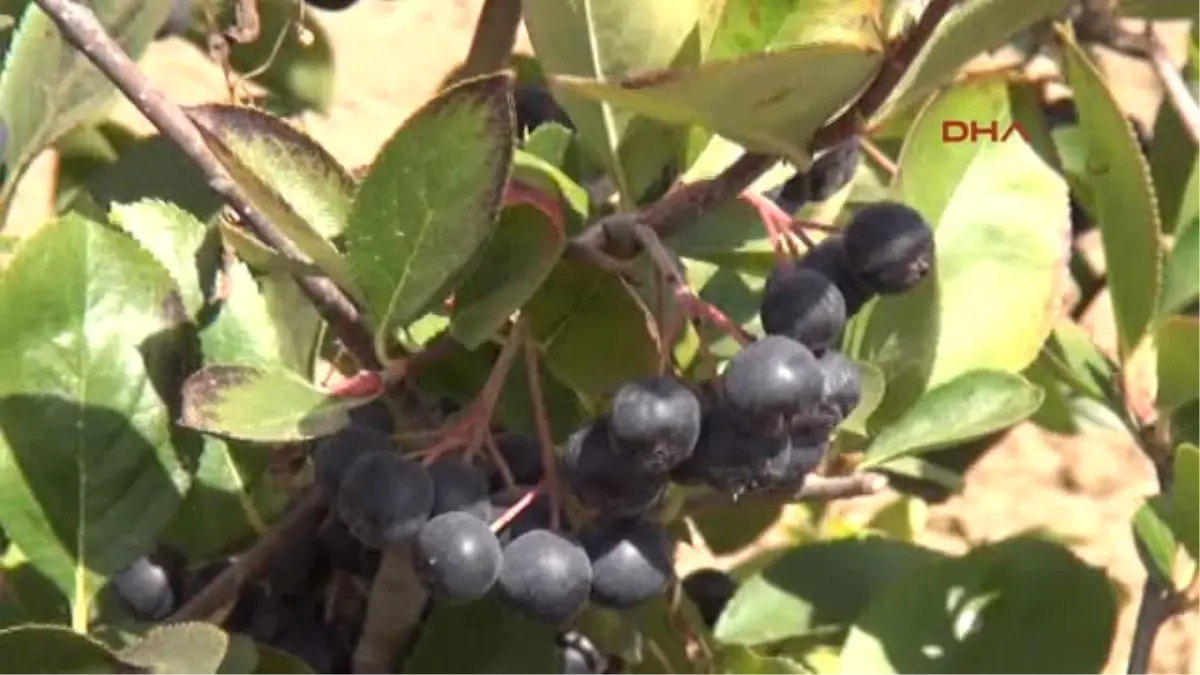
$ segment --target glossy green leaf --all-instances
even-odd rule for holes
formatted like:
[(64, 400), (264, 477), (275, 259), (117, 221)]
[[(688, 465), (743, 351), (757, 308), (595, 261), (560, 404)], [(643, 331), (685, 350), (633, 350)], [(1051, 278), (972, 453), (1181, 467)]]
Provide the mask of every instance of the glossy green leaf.
[(1150, 328), (1158, 300), (1161, 265), (1159, 234), (1162, 230), (1148, 167), (1127, 120), (1100, 73), (1080, 47), (1064, 34), (1061, 38), (1067, 81), (1078, 103), (1079, 127), (1087, 143), (1087, 178), (1091, 188), (1105, 254), (1107, 278), (1118, 330), (1120, 354), (1126, 358)]
[[(547, 158), (533, 152), (528, 143), (539, 138), (538, 134), (544, 130), (552, 132), (554, 128), (566, 130), (551, 123), (540, 127), (529, 137), (523, 147), (514, 150), (512, 172), (510, 182), (533, 188), (553, 197), (559, 204), (565, 232), (571, 237), (584, 227), (591, 208), (589, 192), (575, 181), (563, 166), (564, 158)], [(515, 196), (520, 197), (519, 190)]]
[(257, 282), (244, 264), (238, 260), (226, 266), (224, 283), (229, 292), (213, 317), (200, 330), (200, 344), (206, 364), (236, 364), (268, 367), (280, 363), (282, 344), (285, 340), (277, 326), (273, 323), (269, 305), (260, 290)]
[[(702, 0), (684, 0), (667, 4), (625, 0), (528, 0), (522, 4), (524, 21), (538, 59), (547, 76), (568, 76), (604, 80), (653, 69), (699, 64), (709, 43), (698, 26), (706, 23), (707, 3)], [(606, 168), (629, 204), (658, 180), (663, 168), (676, 161), (685, 144), (685, 132), (572, 92), (554, 92), (579, 132), (580, 140)]]
[[(23, 11), (11, 43), (0, 80), (0, 119), (4, 120), (8, 133), (2, 161), (6, 170), (0, 194), (0, 203), (9, 204), (17, 183), (37, 154), (76, 126), (104, 115), (115, 92), (113, 85), (87, 58), (64, 40), (52, 20), (36, 4), (30, 3)], [(170, 0), (100, 0), (89, 5), (126, 54), (138, 58), (165, 19), (171, 5)]]
[(137, 643), (123, 650), (120, 655), (123, 661), (148, 670), (153, 673), (179, 673), (216, 674), (223, 660), (229, 644), (229, 636), (216, 625), (199, 622), (190, 622), (164, 625), (153, 628)]
[[(659, 359), (657, 347), (647, 326), (647, 318), (628, 289), (613, 274), (563, 258), (535, 294), (526, 304), (524, 311), (532, 333), (543, 353), (546, 365), (555, 376), (571, 388), (592, 396), (608, 395), (624, 381), (656, 372)], [(608, 354), (606, 358), (595, 358), (600, 353)]]
[(862, 467), (877, 466), (893, 458), (929, 452), (965, 441), (971, 440), (1013, 425), (1025, 419), (1040, 407), (1044, 395), (1041, 389), (1031, 384), (1018, 374), (981, 370), (967, 373), (928, 391), (894, 422), (880, 430), (869, 447)]
[(754, 646), (812, 634), (833, 627), (843, 627), (856, 620), (871, 600), (911, 571), (939, 560), (942, 554), (908, 543), (879, 538), (825, 540), (798, 546), (772, 562), (763, 570), (746, 580), (739, 588), (723, 612), (714, 630), (714, 637), (721, 643)]
[(456, 291), (450, 325), (451, 334), (471, 350), (493, 336), (498, 328), (537, 291), (556, 265), (566, 244), (562, 216), (556, 202), (549, 202), (552, 209), (548, 212), (536, 204), (525, 202), (502, 210), (497, 230), (481, 252), (481, 261)]
[(1059, 380), (1071, 387), (1075, 392), (1099, 401), (1115, 400), (1114, 382), (1117, 375), (1117, 365), (1099, 350), (1088, 333), (1074, 321), (1060, 321), (1045, 344), (1039, 358), (1052, 370)]
[(138, 142), (141, 138), (131, 130), (113, 121), (107, 121), (99, 124), (78, 126), (57, 140), (54, 145), (58, 155), (58, 163), (55, 188), (55, 203), (59, 203), (82, 188), (89, 178), (117, 161), (121, 153)]
[(300, 659), (278, 648), (259, 644), (258, 649), (258, 658), (257, 667), (252, 673), (264, 675), (309, 675), (314, 672), (307, 664)]
[[(1166, 104), (1159, 107), (1152, 131), (1148, 160), (1158, 203), (1160, 218), (1164, 232), (1177, 234), (1180, 227), (1197, 216), (1197, 211), (1200, 206), (1200, 198), (1195, 189), (1200, 163), (1197, 147), (1175, 105)], [(1195, 91), (1195, 85), (1191, 84), (1188, 89)]]
[(1102, 571), (1088, 565), (1059, 544), (1021, 536), (980, 547), (961, 557), (940, 561), (913, 572), (875, 598), (851, 630), (841, 655), (841, 673), (964, 673), (1099, 672), (1107, 659), (1116, 626), (1116, 599), (1110, 582)]
[[(933, 496), (937, 496), (961, 493), (963, 486), (961, 472), (944, 466), (939, 462), (933, 461), (941, 458), (936, 454), (921, 457), (909, 455), (892, 459), (877, 466), (875, 470), (884, 472), (891, 482), (893, 489), (905, 493), (913, 493), (925, 500)], [(913, 482), (907, 479), (912, 479), (919, 488), (919, 492), (908, 487)]]
[(978, 368), (1019, 373), (1036, 357), (1058, 314), (1069, 236), (1066, 183), (1015, 133), (998, 142), (948, 143), (941, 138), (944, 120), (974, 120), (1006, 130), (1011, 123), (1007, 86), (1002, 79), (993, 78), (954, 88), (934, 99), (922, 112), (910, 132), (900, 156), (893, 198), (919, 211), (934, 228), (936, 252), (934, 271), (921, 283), (904, 294), (882, 297), (865, 307), (848, 327), (846, 351), (858, 360), (876, 363), (884, 372), (888, 384), (884, 400), (870, 421), (873, 428), (885, 424), (905, 410), (923, 391)]
[(409, 118), (384, 145), (358, 191), (345, 237), (347, 260), (366, 300), (365, 309), (375, 327), (377, 350), (385, 354), (385, 342), (395, 330), (412, 322), (446, 291), (446, 285), (464, 270), (495, 230), (512, 156), (513, 117), (511, 99), (512, 75), (503, 73), (469, 80), (439, 93)]
[[(114, 205), (110, 213), (110, 220), (133, 238), (158, 261), (174, 281), (188, 313), (194, 316), (205, 303), (204, 286), (201, 281), (199, 268), (202, 263), (199, 257), (209, 234), (209, 229), (192, 215), (170, 203), (154, 200), (144, 200), (137, 203)], [(210, 255), (209, 262), (215, 265), (215, 255)]]
[[(717, 556), (735, 553), (754, 543), (774, 524), (778, 521), (783, 509), (782, 505), (767, 500), (730, 503), (727, 507), (708, 510), (689, 515), (691, 521), (702, 537), (707, 548)], [(685, 525), (681, 520), (677, 525), (682, 531), (686, 531)]]
[(756, 3), (738, 2), (719, 3), (722, 10), (715, 28), (707, 60), (718, 61), (779, 50), (817, 40), (843, 39), (854, 42), (863, 38), (865, 21), (878, 19), (879, 0), (768, 0)]
[(231, 633), (228, 636), (228, 644), (225, 655), (217, 671), (220, 675), (242, 675), (255, 672), (259, 662), (258, 648), (253, 639), (241, 634)]
[(317, 265), (307, 262), (291, 259), (263, 243), (241, 226), (222, 217), (217, 223), (223, 243), (233, 251), (237, 257), (257, 272), (280, 273), (297, 276), (322, 276), (323, 272)]
[(1200, 355), (1197, 350), (1200, 340), (1200, 320), (1194, 317), (1177, 316), (1166, 319), (1157, 327), (1154, 339), (1157, 352), (1157, 384), (1156, 405), (1161, 412), (1168, 413), (1200, 396)]
[[(315, 228), (278, 190), (275, 182), (296, 191), (294, 186), (280, 180), (270, 181), (268, 175), (262, 175), (219, 136), (201, 123), (197, 126), (208, 148), (218, 160), (244, 195), (249, 204), (269, 222), (307, 258), (340, 287), (356, 299), (363, 297), (348, 266), (347, 261), (332, 243)], [(300, 200), (298, 206), (312, 207)], [(249, 153), (248, 158), (256, 157)]]
[(124, 672), (121, 662), (100, 642), (93, 638), (75, 632), (64, 626), (28, 624), (0, 630), (0, 673), (12, 674), (25, 673), (35, 674), (72, 673), (87, 673), (91, 674)]
[(1143, 554), (1143, 559), (1148, 558), (1152, 568), (1149, 572), (1158, 576), (1159, 580), (1166, 580), (1170, 585), (1173, 574), (1175, 554), (1177, 544), (1171, 525), (1171, 501), (1163, 495), (1156, 495), (1145, 500), (1133, 516), (1133, 531), (1138, 540), (1140, 550)]
[(1197, 14), (1195, 5), (1185, 0), (1123, 0), (1114, 6), (1115, 12), (1122, 16), (1156, 20), (1185, 19), (1195, 19)]
[[(230, 45), (230, 62), (234, 70), (245, 75), (277, 96), (286, 107), (297, 111), (307, 107), (325, 114), (332, 103), (335, 89), (334, 72), (334, 54), (329, 36), (312, 11), (302, 11), (302, 7), (291, 0), (257, 0), (261, 25), (258, 39), (250, 43)], [(203, 53), (208, 53), (208, 29), (202, 18), (206, 12), (215, 14), (220, 28), (233, 24), (233, 2), (229, 0), (203, 0), (192, 4), (193, 21), (185, 37)], [(310, 38), (302, 41), (301, 33)]]
[(209, 222), (223, 206), (223, 201), (208, 185), (202, 173), (174, 142), (162, 136), (156, 135), (138, 140), (123, 151), (117, 161), (92, 175), (81, 189), (84, 194), (76, 193), (69, 201), (58, 205), (60, 211), (76, 209), (89, 198), (99, 206), (99, 212), (106, 214), (114, 204), (133, 203), (150, 198), (170, 203), (192, 215), (202, 222)]
[(207, 433), (233, 439), (266, 443), (282, 443), (303, 441), (332, 434), (348, 423), (347, 412), (370, 399), (332, 396), (320, 390), (295, 373), (281, 368), (246, 365), (215, 364), (206, 366), (189, 377), (183, 386), (183, 408), (179, 424)]
[(0, 333), (0, 450), (0, 525), (37, 568), (70, 600), (75, 628), (86, 628), (90, 601), (106, 577), (149, 550), (178, 507), (198, 450), (171, 437), (171, 412), (158, 391), (177, 391), (183, 310), (169, 275), (135, 242), (114, 230), (71, 214), (43, 226), (22, 243), (0, 280), (0, 315), (5, 317)]
[[(963, 65), (977, 55), (1001, 46), (1014, 35), (1037, 23), (1057, 15), (1069, 5), (1071, 0), (1047, 0), (1043, 2), (1013, 2), (1009, 0), (959, 0), (943, 19), (934, 33), (872, 119), (874, 124), (903, 113), (904, 109), (917, 104), (939, 87), (951, 81)], [(959, 117), (946, 119), (971, 119)]]
[(1176, 231), (1174, 241), (1164, 261), (1162, 292), (1159, 299), (1159, 314), (1178, 313), (1200, 297), (1200, 217), (1194, 217)]
[(437, 603), (425, 623), (411, 652), (405, 660), (403, 673), (555, 673), (559, 671), (555, 647), (555, 631), (553, 627), (527, 618), (505, 607), (493, 596), (479, 601), (463, 604)]
[(313, 304), (304, 293), (294, 278), (287, 274), (269, 273), (261, 278), (261, 292), (278, 341), (277, 362), (303, 374), (312, 375), (319, 339), (326, 325)]
[(788, 674), (802, 674), (812, 672), (795, 661), (785, 656), (771, 656), (758, 653), (748, 648), (740, 646), (729, 646), (721, 648), (716, 657), (717, 672), (742, 675), (759, 674), (765, 675)]
[(858, 365), (860, 376), (860, 396), (858, 404), (840, 425), (840, 429), (863, 436), (868, 436), (867, 421), (882, 401), (886, 390), (886, 382), (883, 372), (875, 365), (859, 361)]
[(1200, 558), (1200, 494), (1200, 451), (1194, 443), (1183, 443), (1176, 448), (1173, 465), (1175, 483), (1172, 488), (1172, 515), (1175, 535), (1194, 559)]
[(608, 81), (561, 75), (550, 79), (555, 91), (607, 102), (642, 115), (678, 125), (695, 125), (716, 133), (755, 151), (782, 155), (801, 167), (809, 165), (808, 145), (813, 134), (872, 79), (882, 59), (878, 39), (864, 17), (860, 31), (852, 39), (841, 35), (832, 39), (818, 33), (806, 41), (770, 53), (676, 69), (647, 72)]
[(323, 147), (311, 138), (281, 119), (248, 107), (211, 104), (186, 108), (189, 117), (214, 133), (245, 166), (279, 194), (295, 213), (324, 238), (338, 237), (345, 229), (354, 197), (355, 183), (343, 166)]

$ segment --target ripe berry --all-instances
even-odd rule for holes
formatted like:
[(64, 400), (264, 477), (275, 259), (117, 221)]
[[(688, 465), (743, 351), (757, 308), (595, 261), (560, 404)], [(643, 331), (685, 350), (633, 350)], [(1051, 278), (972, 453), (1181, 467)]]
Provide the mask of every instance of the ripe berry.
[(432, 518), (422, 526), (416, 538), (414, 549), (415, 568), (436, 597), (454, 602), (464, 602), (482, 598), (495, 583), (500, 573), (502, 554), (500, 543), (485, 522), (462, 511), (451, 511)]
[(589, 675), (607, 672), (607, 660), (590, 640), (581, 633), (574, 631), (568, 631), (556, 635), (556, 644), (560, 661), (560, 672), (569, 675)]
[[(542, 478), (543, 472), (540, 443), (536, 437), (517, 433), (505, 433), (495, 437), (496, 446), (501, 456), (505, 461), (517, 485), (536, 485)], [(501, 474), (497, 469), (489, 475), (489, 483), (492, 490), (498, 490), (506, 487)]]
[(357, 0), (304, 0), (307, 4), (313, 7), (329, 11), (338, 11), (346, 9), (357, 3)]
[(175, 604), (175, 599), (167, 573), (160, 566), (153, 564), (146, 556), (135, 560), (127, 567), (115, 573), (111, 578), (111, 582), (119, 598), (137, 618), (149, 621), (161, 620), (171, 613)]
[(762, 297), (760, 315), (764, 332), (789, 337), (817, 353), (838, 343), (847, 318), (845, 300), (837, 286), (825, 275), (795, 260), (776, 265), (767, 278)]
[(814, 355), (807, 347), (787, 337), (779, 335), (768, 335), (743, 349), (730, 359), (722, 376), (726, 401), (731, 408), (744, 416), (750, 424), (765, 424), (774, 428), (778, 421), (814, 409), (821, 400), (823, 385), (821, 373)]
[(840, 352), (835, 350), (828, 350), (818, 358), (818, 365), (822, 372), (824, 385), (820, 413), (831, 421), (834, 427), (848, 416), (859, 404), (861, 397), (861, 372), (859, 366)]
[(684, 577), (681, 583), (684, 592), (696, 607), (702, 619), (708, 627), (713, 628), (727, 604), (737, 590), (737, 583), (728, 573), (712, 568), (704, 568), (695, 571)]
[(432, 511), (433, 515), (454, 511), (462, 511), (486, 523), (491, 521), (493, 517), (487, 481), (481, 472), (464, 462), (450, 458), (441, 458), (427, 467), (434, 486), (434, 503)]
[(372, 428), (391, 435), (395, 430), (395, 419), (391, 411), (383, 400), (377, 399), (369, 403), (352, 409), (348, 414), (352, 425)]
[(908, 206), (897, 202), (879, 202), (863, 207), (854, 215), (844, 229), (844, 242), (847, 258), (855, 274), (869, 288), (880, 294), (894, 294), (906, 291), (926, 277), (934, 265), (935, 247), (932, 230), (921, 214)]
[(390, 452), (392, 447), (391, 440), (387, 434), (377, 429), (353, 424), (322, 440), (313, 452), (312, 459), (316, 483), (330, 502), (335, 500), (347, 470), (359, 458), (369, 454)]
[(775, 200), (784, 211), (794, 212), (806, 203), (825, 201), (852, 180), (860, 160), (859, 138), (855, 135), (840, 142), (816, 158), (807, 172), (798, 172), (780, 188)]
[(428, 519), (434, 503), (434, 486), (428, 471), (418, 463), (390, 452), (378, 452), (366, 455), (355, 461), (346, 473), (338, 493), (337, 512), (352, 533), (367, 545), (381, 548), (410, 539)]
[(864, 286), (863, 282), (855, 276), (846, 254), (843, 237), (839, 235), (831, 235), (818, 242), (799, 259), (799, 266), (817, 271), (833, 282), (842, 294), (847, 318), (854, 316), (866, 302), (876, 295)]
[(502, 566), (497, 585), (503, 598), (514, 608), (533, 618), (557, 625), (567, 622), (586, 605), (592, 581), (592, 570), (587, 554), (577, 542), (549, 530), (540, 529), (530, 531), (515, 539), (504, 548)]
[(600, 605), (616, 609), (628, 609), (663, 593), (672, 576), (673, 568), (670, 543), (666, 532), (660, 524), (642, 519), (608, 521), (580, 536), (591, 563), (593, 572), (591, 599)]
[(544, 123), (556, 123), (574, 130), (574, 125), (565, 111), (544, 86), (533, 84), (518, 84), (514, 90), (514, 109), (518, 134), (522, 138)]
[(704, 483), (735, 498), (745, 493), (767, 487), (771, 482), (765, 474), (775, 467), (767, 465), (788, 449), (788, 436), (781, 431), (749, 426), (739, 419), (739, 413), (727, 407), (718, 407), (708, 412), (705, 416), (701, 434), (692, 457), (673, 472), (671, 477), (683, 484)]
[(646, 473), (627, 456), (614, 448), (611, 442), (608, 417), (600, 417), (573, 434), (565, 442), (560, 460), (563, 476), (581, 503), (585, 506), (599, 510), (604, 515), (615, 517), (637, 515), (655, 506), (665, 492), (668, 479), (666, 475)]
[(318, 531), (318, 539), (333, 568), (351, 575), (369, 579), (374, 577), (378, 569), (381, 557), (381, 551), (367, 546), (353, 535), (345, 524), (339, 518), (329, 518)]
[[(548, 529), (552, 527), (551, 508), (551, 501), (548, 494), (540, 493), (513, 518), (497, 535), (503, 545), (529, 531), (537, 529)], [(530, 488), (520, 487), (513, 490), (502, 490), (492, 494), (490, 499), (495, 516), (499, 517), (518, 502)], [(566, 522), (566, 515), (560, 504), (559, 522)]]
[(700, 430), (701, 418), (700, 403), (692, 391), (674, 379), (667, 377), (653, 377), (632, 381), (621, 386), (614, 395), (609, 416), (608, 430), (613, 447), (626, 455), (643, 470), (649, 473), (664, 473), (686, 460), (693, 450)]

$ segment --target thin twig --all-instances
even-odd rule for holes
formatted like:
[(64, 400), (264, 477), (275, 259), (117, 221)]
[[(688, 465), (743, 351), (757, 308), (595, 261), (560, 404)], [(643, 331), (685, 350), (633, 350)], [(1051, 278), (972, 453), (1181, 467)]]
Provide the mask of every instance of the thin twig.
[(705, 493), (690, 499), (684, 504), (684, 511), (690, 514), (715, 509), (726, 508), (749, 501), (782, 503), (803, 502), (823, 502), (872, 495), (881, 491), (889, 485), (885, 475), (867, 472), (840, 476), (823, 476), (816, 474), (808, 474), (798, 488), (765, 491), (749, 494), (736, 501), (720, 493)]
[(204, 620), (238, 596), (242, 587), (262, 574), (271, 558), (289, 543), (314, 531), (325, 513), (324, 501), (318, 490), (310, 487), (292, 507), (268, 531), (202, 590), (167, 619), (167, 623)]
[[(1163, 622), (1170, 616), (1175, 598), (1169, 579), (1163, 579), (1148, 562), (1148, 556), (1141, 555), (1147, 571), (1147, 577), (1135, 622), (1133, 639), (1126, 672), (1130, 675), (1147, 674), (1154, 643)], [(1173, 458), (1168, 445), (1155, 435), (1157, 428), (1152, 427), (1140, 432), (1134, 426), (1131, 432), (1146, 456), (1150, 459), (1155, 470), (1156, 480), (1161, 494), (1169, 493), (1174, 482)], [(1122, 415), (1128, 427), (1133, 425), (1129, 415)]]
[(478, 19), (466, 59), (453, 78), (457, 81), (498, 71), (506, 66), (514, 47), (522, 16), (521, 0), (485, 0)]
[[(675, 186), (667, 195), (637, 213), (637, 220), (665, 238), (697, 221), (701, 214), (732, 199), (750, 186), (778, 160), (775, 156), (756, 153), (745, 153), (714, 178)], [(954, 4), (954, 0), (930, 0), (919, 20), (896, 45), (871, 83), (855, 103), (816, 133), (809, 146), (812, 151), (824, 149), (861, 132), (864, 123), (888, 98), (910, 65), (926, 44), (937, 26)], [(641, 251), (636, 241), (610, 239), (601, 219), (575, 237), (568, 249), (568, 255), (582, 262), (595, 263), (596, 257), (587, 251), (602, 251), (615, 258), (628, 259)]]
[(560, 526), (560, 513), (562, 497), (558, 474), (557, 459), (554, 448), (542, 386), (537, 346), (522, 320), (517, 326), (523, 336), (525, 364), (527, 380), (530, 392), (537, 437), (539, 441), (540, 457), (543, 469), (544, 479), (543, 484), (548, 492), (551, 512), (551, 529), (557, 531)]
[[(233, 208), (242, 222), (260, 239), (294, 262), (305, 259), (298, 249), (255, 209), (207, 146), (200, 132), (179, 106), (167, 100), (140, 71), (108, 33), (91, 9), (73, 0), (35, 0), (36, 4), (55, 22), (65, 39), (90, 60), (164, 136), (168, 137), (192, 160), (205, 176), (211, 188)], [(329, 278), (313, 276), (297, 276), (296, 281), (339, 338), (364, 367), (375, 369), (381, 366), (375, 356), (371, 336), (354, 305)]]

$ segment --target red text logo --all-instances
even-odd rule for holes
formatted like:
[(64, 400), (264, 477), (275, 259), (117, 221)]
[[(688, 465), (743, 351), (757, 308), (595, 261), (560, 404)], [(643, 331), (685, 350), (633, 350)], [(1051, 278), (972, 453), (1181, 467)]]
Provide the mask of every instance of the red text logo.
[(1013, 122), (1004, 127), (994, 120), (988, 122), (957, 120), (943, 120), (941, 134), (943, 143), (956, 143), (961, 142), (978, 143), (981, 138), (993, 143), (1007, 141), (1015, 134), (1025, 141), (1029, 140), (1028, 134), (1019, 122)]

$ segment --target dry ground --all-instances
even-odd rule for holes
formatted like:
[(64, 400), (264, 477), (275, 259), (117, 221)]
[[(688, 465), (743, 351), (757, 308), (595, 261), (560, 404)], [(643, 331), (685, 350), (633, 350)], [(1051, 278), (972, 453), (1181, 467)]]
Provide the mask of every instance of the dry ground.
[[(966, 543), (994, 539), (1035, 526), (1045, 526), (1079, 540), (1076, 549), (1087, 561), (1105, 568), (1127, 590), (1117, 641), (1107, 671), (1118, 672), (1127, 654), (1134, 610), (1144, 574), (1134, 551), (1128, 524), (1132, 512), (1153, 488), (1149, 466), (1128, 438), (1118, 433), (1099, 431), (1076, 438), (1057, 437), (1026, 426), (1017, 429), (968, 475), (966, 492), (930, 513), (929, 542), (951, 550), (962, 549)], [(465, 53), (481, 0), (364, 0), (349, 12), (319, 15), (333, 36), (337, 55), (337, 91), (335, 107), (327, 118), (312, 116), (306, 121), (309, 131), (350, 167), (369, 162), (376, 148), (436, 86), (450, 67)], [(225, 92), (219, 71), (183, 42), (169, 41), (154, 45), (143, 62), (147, 73), (176, 100), (187, 103), (220, 99)], [(1195, 611), (1170, 621), (1159, 637), (1151, 672), (1166, 673), (1197, 672), (1197, 615)], [(1112, 67), (1121, 103), (1140, 118), (1150, 119), (1159, 99), (1158, 89), (1147, 68), (1114, 61)], [(54, 160), (46, 156), (21, 192), (14, 223), (40, 222), (48, 184), (43, 176)], [(117, 115), (140, 128), (150, 128), (127, 104), (122, 103)], [(1102, 312), (1090, 322), (1102, 336), (1110, 333)], [(870, 509), (877, 501), (851, 507)]]

